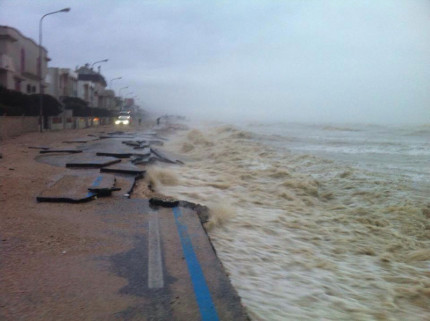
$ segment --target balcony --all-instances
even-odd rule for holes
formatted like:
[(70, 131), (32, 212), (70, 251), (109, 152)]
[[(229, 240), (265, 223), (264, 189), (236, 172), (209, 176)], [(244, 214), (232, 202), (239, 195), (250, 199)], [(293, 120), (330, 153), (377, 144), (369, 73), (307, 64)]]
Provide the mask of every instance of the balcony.
[(9, 56), (5, 54), (0, 54), (0, 69), (12, 72), (16, 72), (14, 64), (12, 57)]

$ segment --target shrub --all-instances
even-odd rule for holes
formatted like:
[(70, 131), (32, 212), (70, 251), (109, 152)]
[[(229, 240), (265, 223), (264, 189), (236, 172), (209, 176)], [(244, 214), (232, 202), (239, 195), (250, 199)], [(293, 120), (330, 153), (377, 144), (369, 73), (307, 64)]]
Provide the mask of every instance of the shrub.
[[(30, 95), (24, 94), (18, 91), (9, 90), (4, 87), (0, 86), (0, 114), (4, 115), (13, 116), (38, 116), (40, 108), (40, 94), (34, 94)], [(55, 116), (62, 112), (62, 106), (60, 102), (56, 99), (50, 95), (44, 94), (43, 97), (43, 116)]]

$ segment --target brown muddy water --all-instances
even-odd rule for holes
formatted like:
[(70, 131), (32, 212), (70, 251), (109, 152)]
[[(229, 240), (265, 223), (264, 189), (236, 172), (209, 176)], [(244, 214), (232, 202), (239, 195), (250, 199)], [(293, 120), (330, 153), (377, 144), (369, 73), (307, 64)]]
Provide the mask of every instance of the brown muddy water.
[[(221, 126), (181, 132), (169, 141), (167, 148), (180, 154), (186, 165), (149, 168), (149, 173), (158, 190), (171, 196), (207, 205), (211, 208), (212, 216), (207, 228), (219, 256), (250, 315), (253, 320), (430, 320), (430, 200), (428, 196), (427, 168), (422, 168), (428, 151), (425, 138), (418, 149), (421, 158), (399, 147), (399, 153), (409, 155), (406, 162), (400, 162), (390, 155), (393, 146), (385, 139), (359, 142), (367, 128), (358, 132), (335, 128), (299, 129), (310, 134), (303, 141), (303, 133), (281, 132), (283, 127), (278, 124), (280, 129), (274, 131), (254, 125), (242, 130), (229, 126)], [(340, 152), (327, 153), (334, 146), (343, 146)], [(393, 162), (378, 167), (384, 157)], [(370, 149), (360, 154), (353, 151), (366, 149), (366, 143)], [(404, 146), (411, 146), (405, 137)]]

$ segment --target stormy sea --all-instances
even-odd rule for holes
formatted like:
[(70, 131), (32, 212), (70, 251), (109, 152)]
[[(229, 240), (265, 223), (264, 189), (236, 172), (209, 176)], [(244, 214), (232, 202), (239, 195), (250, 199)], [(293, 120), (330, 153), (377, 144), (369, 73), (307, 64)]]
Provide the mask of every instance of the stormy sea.
[(232, 126), (224, 124), (201, 125), (174, 135), (167, 145), (168, 150), (174, 151), (184, 162), (183, 166), (154, 167), (148, 170), (152, 180), (159, 190), (168, 195), (206, 205), (211, 209), (212, 216), (207, 228), (218, 255), (238, 292), (252, 320), (430, 320), (430, 197), (430, 126), (321, 125), (278, 123), (250, 123)]

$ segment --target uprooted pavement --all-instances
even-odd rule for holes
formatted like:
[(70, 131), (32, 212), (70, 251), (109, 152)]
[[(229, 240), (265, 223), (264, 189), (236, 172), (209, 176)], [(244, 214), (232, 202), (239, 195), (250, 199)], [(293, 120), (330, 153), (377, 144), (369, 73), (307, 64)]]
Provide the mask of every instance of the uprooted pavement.
[[(49, 186), (36, 197), (39, 202), (65, 202), (76, 203), (89, 201), (98, 197), (115, 196), (130, 197), (136, 184), (136, 181), (144, 177), (146, 171), (144, 166), (157, 162), (162, 162), (172, 164), (184, 164), (161, 149), (166, 139), (153, 132), (134, 133), (118, 131), (105, 134), (101, 133), (98, 137), (93, 135), (70, 141), (64, 141), (65, 144), (77, 144), (76, 148), (52, 148), (45, 146), (32, 146), (28, 147), (40, 149), (40, 155), (37, 160), (51, 165), (65, 167), (69, 170), (53, 184)], [(176, 204), (176, 201), (165, 197), (165, 205)], [(159, 198), (152, 201), (160, 204), (164, 201)]]

